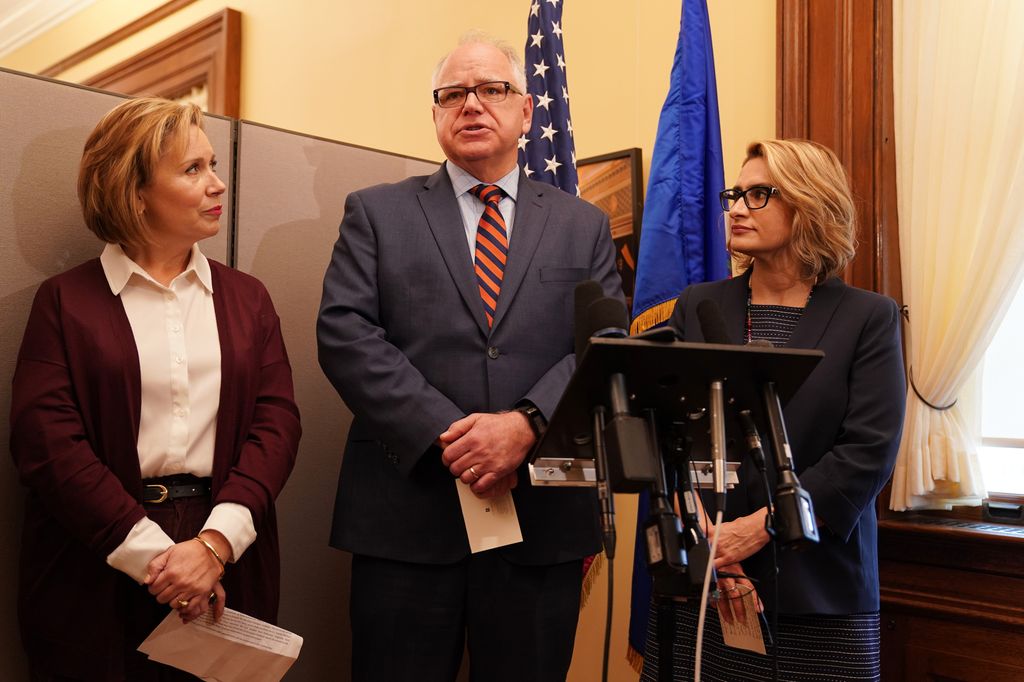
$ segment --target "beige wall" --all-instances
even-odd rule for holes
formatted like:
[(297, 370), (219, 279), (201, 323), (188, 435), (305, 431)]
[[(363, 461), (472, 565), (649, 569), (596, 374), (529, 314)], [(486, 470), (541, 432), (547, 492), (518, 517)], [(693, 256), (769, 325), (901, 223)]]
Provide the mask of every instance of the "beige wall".
[[(380, 0), (370, 3), (311, 0), (294, 3), (236, 0), (228, 5), (221, 0), (199, 0), (174, 15), (60, 75), (70, 81), (87, 77), (230, 5), (243, 14), (242, 117), (275, 126), (425, 158), (440, 159), (429, 116), (429, 79), (434, 63), (466, 27), (478, 27), (519, 46), (524, 44), (529, 0), (467, 4), (460, 0)], [(679, 27), (680, 0), (568, 0), (563, 17), (575, 138), (579, 158), (635, 146), (643, 148), (645, 163), (649, 161)], [(746, 141), (774, 133), (775, 0), (710, 0), (727, 178), (734, 179)], [(162, 0), (99, 0), (76, 16), (1, 60), (0, 66), (35, 73), (162, 4)]]
[[(466, 27), (478, 27), (521, 47), (525, 41), (529, 0), (469, 4), (461, 0), (378, 0), (374, 3), (313, 0), (293, 3), (237, 0), (229, 5), (243, 14), (241, 117), (251, 120), (360, 145), (431, 159), (440, 159), (429, 116), (429, 80), (434, 63)], [(582, 158), (634, 146), (643, 148), (646, 177), (679, 29), (680, 0), (566, 0), (563, 20), (577, 157)], [(735, 178), (747, 141), (774, 135), (775, 87), (775, 0), (709, 0), (717, 73), (727, 184)], [(83, 12), (1, 60), (0, 66), (35, 73), (162, 4), (162, 0), (98, 0)], [(624, 660), (636, 499), (620, 495), (616, 503), (620, 519), (610, 680), (636, 679)], [(62, 74), (68, 80), (85, 78), (226, 7), (224, 0), (199, 0), (178, 13)], [(599, 680), (606, 591), (603, 572), (582, 615), (571, 681)]]

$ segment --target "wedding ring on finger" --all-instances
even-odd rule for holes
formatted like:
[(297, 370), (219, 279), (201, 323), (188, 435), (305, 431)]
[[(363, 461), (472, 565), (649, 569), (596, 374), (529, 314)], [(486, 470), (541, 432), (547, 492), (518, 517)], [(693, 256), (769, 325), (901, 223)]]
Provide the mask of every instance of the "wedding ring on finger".
[(468, 470), (470, 474), (474, 477), (475, 480), (479, 480), (481, 477), (481, 475), (477, 473), (474, 467), (475, 466), (470, 466)]
[(179, 608), (187, 608), (189, 605), (189, 600), (178, 599), (176, 602)]

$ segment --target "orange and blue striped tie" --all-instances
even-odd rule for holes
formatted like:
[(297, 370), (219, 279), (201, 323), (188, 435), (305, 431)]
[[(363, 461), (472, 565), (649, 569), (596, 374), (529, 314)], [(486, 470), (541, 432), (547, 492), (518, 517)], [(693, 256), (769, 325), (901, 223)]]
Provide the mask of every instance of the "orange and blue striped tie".
[(488, 323), (488, 328), (492, 326), (508, 253), (508, 241), (506, 225), (499, 209), (499, 203), (503, 195), (503, 190), (495, 185), (478, 184), (469, 191), (484, 203), (485, 207), (477, 227), (475, 257), (474, 261), (479, 290)]

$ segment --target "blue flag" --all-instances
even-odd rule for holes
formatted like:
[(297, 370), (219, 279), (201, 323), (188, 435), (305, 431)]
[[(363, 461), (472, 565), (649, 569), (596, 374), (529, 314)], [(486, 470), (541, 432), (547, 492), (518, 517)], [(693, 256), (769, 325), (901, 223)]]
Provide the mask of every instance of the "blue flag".
[[(631, 331), (635, 333), (667, 322), (679, 294), (688, 284), (727, 278), (730, 273), (725, 244), (724, 223), (718, 196), (724, 185), (721, 138), (711, 36), (706, 0), (683, 0), (678, 42), (671, 72), (669, 90), (661, 113), (653, 154), (642, 223)], [(638, 532), (635, 550), (629, 631), (630, 657), (635, 664), (642, 660), (651, 594), (651, 579), (646, 569), (643, 533)], [(648, 497), (641, 494), (638, 507), (638, 530), (648, 514)]]
[(519, 162), (527, 176), (534, 180), (551, 184), (575, 196), (579, 195), (572, 125), (569, 112), (569, 96), (567, 87), (565, 54), (561, 26), (562, 8), (559, 2), (532, 0), (528, 22), (528, 37), (524, 54), (528, 93), (533, 95), (534, 107), (532, 126), (528, 134), (521, 137), (519, 143)]

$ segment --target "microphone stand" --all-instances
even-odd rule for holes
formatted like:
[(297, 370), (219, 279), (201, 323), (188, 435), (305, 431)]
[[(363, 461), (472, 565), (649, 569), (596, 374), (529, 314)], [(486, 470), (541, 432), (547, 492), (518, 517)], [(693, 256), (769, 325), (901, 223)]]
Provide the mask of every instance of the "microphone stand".
[[(600, 508), (603, 542), (608, 565), (608, 594), (606, 606), (606, 617), (605, 632), (610, 634), (613, 610), (614, 568), (614, 561), (616, 545), (616, 532), (614, 518), (614, 499), (608, 484), (608, 466), (606, 445), (604, 437), (605, 419), (605, 407), (599, 404), (592, 409), (593, 423), (593, 436), (596, 482)], [(610, 649), (610, 638), (606, 636), (603, 645), (602, 670), (602, 680), (608, 680), (609, 653)]]

